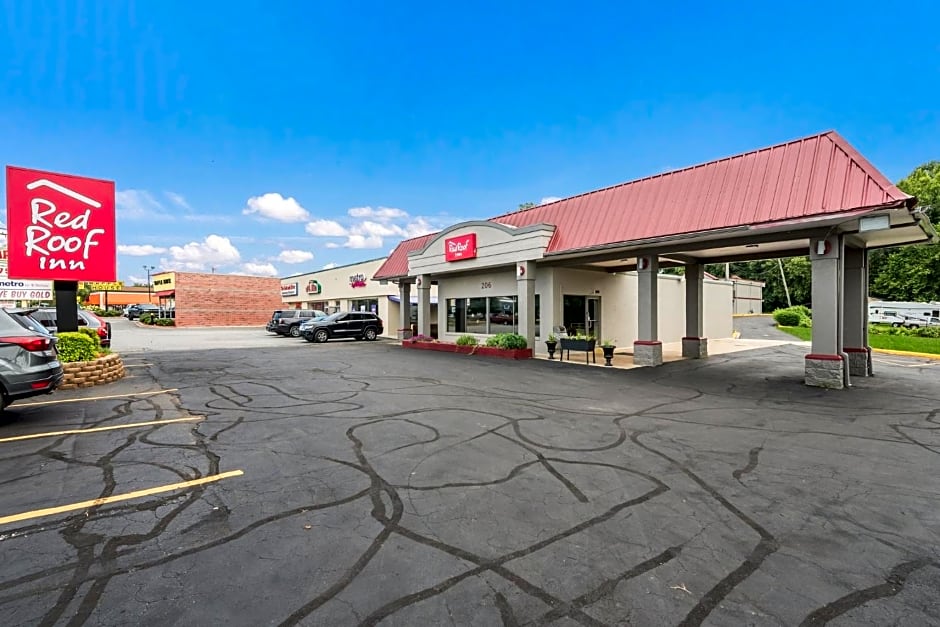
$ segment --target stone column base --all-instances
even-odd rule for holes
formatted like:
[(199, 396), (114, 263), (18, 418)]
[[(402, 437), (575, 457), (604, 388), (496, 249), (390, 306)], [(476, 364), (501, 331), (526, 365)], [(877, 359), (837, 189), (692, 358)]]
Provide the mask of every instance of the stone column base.
[(844, 363), (842, 357), (838, 355), (808, 354), (805, 358), (805, 385), (833, 389), (844, 389)]
[(662, 365), (663, 361), (662, 352), (662, 343), (658, 341), (635, 340), (634, 343), (634, 364), (641, 366), (657, 366)]
[(869, 348), (861, 347), (863, 348), (846, 348), (842, 349), (848, 354), (848, 363), (850, 376), (865, 377), (869, 376)]
[(682, 337), (682, 354), (683, 358), (698, 359), (708, 358), (707, 338), (691, 337)]

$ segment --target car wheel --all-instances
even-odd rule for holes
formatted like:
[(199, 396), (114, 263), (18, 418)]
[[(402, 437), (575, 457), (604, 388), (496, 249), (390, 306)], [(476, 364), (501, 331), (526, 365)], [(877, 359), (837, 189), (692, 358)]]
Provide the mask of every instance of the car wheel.
[(325, 329), (321, 329), (316, 331), (314, 336), (317, 343), (324, 343), (328, 341), (329, 337), (329, 333)]
[(370, 327), (365, 330), (364, 334), (364, 338), (369, 341), (374, 341), (377, 336), (376, 329), (371, 327)]
[(902, 325), (899, 323), (892, 323), (892, 327), (897, 328), (901, 327)]
[(290, 336), (293, 337), (300, 337), (300, 331), (299, 326), (292, 326), (290, 330)]

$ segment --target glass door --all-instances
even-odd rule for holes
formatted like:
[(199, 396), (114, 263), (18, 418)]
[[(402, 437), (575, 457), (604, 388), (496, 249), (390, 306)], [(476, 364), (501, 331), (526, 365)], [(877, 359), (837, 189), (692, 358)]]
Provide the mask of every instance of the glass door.
[(594, 336), (598, 341), (602, 340), (600, 333), (600, 317), (601, 309), (599, 297), (586, 297), (585, 301), (585, 322), (586, 334), (590, 336)]

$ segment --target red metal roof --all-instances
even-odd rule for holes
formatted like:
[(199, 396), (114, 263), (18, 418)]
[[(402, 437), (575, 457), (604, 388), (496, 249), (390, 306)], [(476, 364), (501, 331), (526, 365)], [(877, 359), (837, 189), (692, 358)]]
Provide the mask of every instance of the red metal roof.
[(399, 277), (408, 275), (408, 253), (423, 247), (437, 234), (433, 233), (402, 241), (390, 255), (383, 264), (377, 271), (373, 278), (377, 279)]
[[(894, 185), (836, 132), (830, 131), (770, 147), (626, 183), (496, 217), (492, 221), (519, 227), (542, 223), (555, 225), (556, 230), (545, 254), (566, 252), (671, 235), (705, 232), (723, 228), (761, 225), (843, 213), (861, 208), (895, 204), (912, 204), (913, 199)], [(376, 278), (407, 275), (407, 253), (424, 245), (431, 236), (401, 243), (378, 272)]]

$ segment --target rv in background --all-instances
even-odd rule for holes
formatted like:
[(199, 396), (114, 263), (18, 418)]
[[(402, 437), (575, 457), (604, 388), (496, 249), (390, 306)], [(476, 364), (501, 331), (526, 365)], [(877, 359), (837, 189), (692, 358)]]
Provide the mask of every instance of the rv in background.
[(919, 302), (898, 302), (874, 301), (869, 303), (869, 323), (891, 324), (896, 327), (904, 326), (909, 328), (927, 326), (940, 326), (940, 303), (936, 302), (923, 303)]

